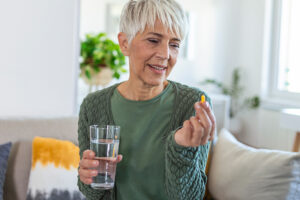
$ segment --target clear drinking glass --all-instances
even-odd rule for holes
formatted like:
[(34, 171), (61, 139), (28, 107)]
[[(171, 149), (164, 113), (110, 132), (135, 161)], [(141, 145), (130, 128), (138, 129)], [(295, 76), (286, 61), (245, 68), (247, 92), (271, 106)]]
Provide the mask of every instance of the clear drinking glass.
[(101, 189), (103, 190), (112, 189), (114, 186), (116, 170), (116, 163), (111, 161), (116, 160), (118, 153), (119, 146), (120, 130), (120, 126), (108, 125), (102, 126), (94, 125), (90, 125), (90, 150), (95, 151), (95, 159), (99, 160), (99, 165), (95, 168), (98, 172), (97, 176), (93, 177), (93, 181), (91, 185), (94, 189)]

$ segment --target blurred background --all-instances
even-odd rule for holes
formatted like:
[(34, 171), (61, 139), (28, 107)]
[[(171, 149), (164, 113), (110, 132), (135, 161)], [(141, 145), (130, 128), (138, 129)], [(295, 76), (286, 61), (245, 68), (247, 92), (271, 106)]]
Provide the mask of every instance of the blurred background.
[[(239, 140), (252, 146), (285, 150), (291, 150), (296, 130), (291, 126), (283, 124), (281, 116), (284, 108), (300, 108), (300, 28), (296, 25), (300, 19), (300, 2), (296, 0), (179, 0), (188, 15), (190, 23), (189, 33), (177, 64), (169, 78), (176, 81), (207, 91), (209, 95), (227, 98), (231, 97), (231, 115), (230, 122), (231, 128)], [(50, 117), (78, 115), (80, 105), (83, 99), (88, 93), (127, 79), (128, 62), (122, 66), (119, 79), (113, 77), (105, 84), (96, 86), (84, 79), (90, 77), (83, 62), (84, 57), (80, 49), (88, 34), (93, 35), (104, 33), (113, 42), (117, 41), (119, 15), (126, 0), (30, 0), (24, 1), (18, 0), (0, 1), (0, 59), (0, 118), (29, 117)]]

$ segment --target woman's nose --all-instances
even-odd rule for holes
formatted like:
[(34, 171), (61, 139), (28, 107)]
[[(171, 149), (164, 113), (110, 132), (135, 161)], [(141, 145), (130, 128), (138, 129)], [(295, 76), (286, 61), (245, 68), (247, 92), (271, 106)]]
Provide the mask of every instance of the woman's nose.
[(163, 45), (160, 45), (157, 51), (157, 57), (161, 59), (168, 60), (170, 57), (170, 52), (169, 45), (161, 44)]

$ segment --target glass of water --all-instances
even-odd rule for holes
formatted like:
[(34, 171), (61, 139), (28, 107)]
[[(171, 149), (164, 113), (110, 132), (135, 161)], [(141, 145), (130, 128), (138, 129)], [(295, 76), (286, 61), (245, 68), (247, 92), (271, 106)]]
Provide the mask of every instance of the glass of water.
[(112, 189), (114, 186), (116, 170), (116, 160), (118, 153), (119, 146), (120, 130), (120, 126), (108, 125), (102, 126), (94, 125), (90, 125), (90, 150), (95, 151), (95, 159), (99, 160), (99, 165), (95, 168), (98, 172), (97, 176), (93, 177), (93, 181), (91, 185), (92, 188), (105, 190)]

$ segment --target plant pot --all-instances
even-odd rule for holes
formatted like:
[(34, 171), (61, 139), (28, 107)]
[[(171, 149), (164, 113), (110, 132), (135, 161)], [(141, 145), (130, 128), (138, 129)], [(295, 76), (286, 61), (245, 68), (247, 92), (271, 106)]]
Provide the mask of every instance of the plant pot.
[(104, 87), (105, 86), (111, 82), (113, 78), (113, 71), (108, 67), (105, 67), (101, 68), (100, 72), (96, 72), (95, 70), (91, 70), (91, 79), (88, 78), (84, 72), (85, 71), (81, 71), (80, 77), (84, 80), (85, 83), (91, 86), (100, 86)]

